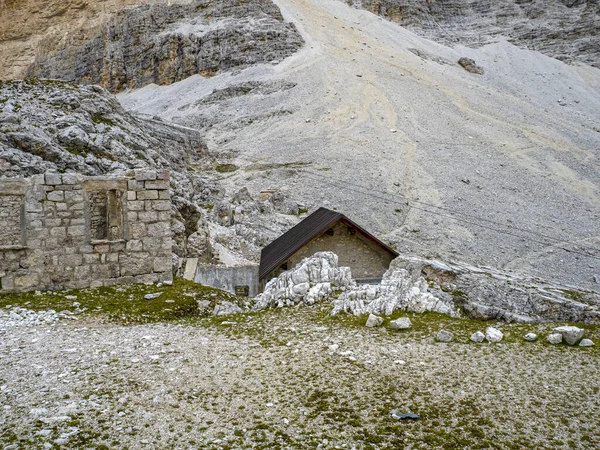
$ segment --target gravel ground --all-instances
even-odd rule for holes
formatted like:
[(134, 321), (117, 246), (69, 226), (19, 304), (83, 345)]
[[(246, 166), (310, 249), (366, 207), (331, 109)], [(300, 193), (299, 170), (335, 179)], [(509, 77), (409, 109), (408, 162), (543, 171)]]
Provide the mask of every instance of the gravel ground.
[[(431, 314), (411, 316), (414, 329), (395, 333), (386, 327), (366, 329), (363, 318), (326, 316), (327, 306), (142, 325), (120, 325), (97, 316), (86, 316), (45, 325), (0, 328), (0, 440), (4, 449), (27, 448), (372, 448), (600, 448), (600, 360), (597, 347), (585, 348), (548, 345), (543, 338), (531, 344), (521, 338), (529, 330), (543, 335), (551, 329), (551, 324), (530, 326), (501, 324), (506, 340), (496, 345), (468, 343), (469, 334), (488, 325)], [(431, 336), (441, 328), (453, 330), (458, 341), (448, 344), (436, 343)], [(421, 420), (406, 422), (390, 418), (393, 409), (420, 414)], [(598, 342), (600, 329), (588, 329), (587, 335)]]

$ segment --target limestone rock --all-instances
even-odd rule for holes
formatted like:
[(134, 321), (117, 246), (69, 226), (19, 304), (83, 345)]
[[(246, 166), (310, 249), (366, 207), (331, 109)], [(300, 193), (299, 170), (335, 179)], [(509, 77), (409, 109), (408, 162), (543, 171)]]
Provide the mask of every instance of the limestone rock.
[(458, 64), (462, 67), (467, 71), (476, 74), (484, 74), (484, 69), (477, 65), (473, 59), (463, 57), (458, 60)]
[(283, 59), (297, 51), (304, 42), (293, 24), (285, 22), (277, 6), (271, 0), (255, 0), (251, 2), (219, 4), (198, 0), (185, 2), (158, 2), (121, 10), (100, 27), (74, 30), (62, 40), (47, 40), (37, 54), (35, 61), (27, 70), (28, 76), (100, 84), (112, 92), (143, 87), (151, 83), (168, 85), (194, 75), (210, 77), (218, 73)]
[(237, 314), (243, 312), (243, 309), (235, 303), (226, 301), (216, 305), (213, 311), (213, 315), (218, 316), (224, 315)]
[(495, 343), (500, 342), (503, 338), (503, 333), (498, 329), (494, 327), (487, 327), (485, 334), (485, 337), (487, 341), (491, 343)]
[(554, 344), (560, 344), (563, 340), (563, 335), (559, 333), (551, 333), (546, 338), (549, 343)]
[(329, 296), (334, 287), (343, 289), (349, 286), (356, 286), (352, 279), (350, 269), (346, 267), (338, 267), (338, 256), (330, 252), (319, 252), (311, 257), (305, 259), (297, 266), (267, 283), (262, 294), (255, 297), (253, 309), (257, 310), (272, 307), (289, 306), (299, 304), (312, 304)]
[(390, 321), (389, 325), (391, 329), (400, 330), (408, 329), (412, 327), (412, 323), (408, 317), (403, 317), (395, 320)]
[(333, 315), (343, 311), (357, 315), (369, 313), (389, 315), (398, 310), (417, 312), (433, 311), (458, 317), (459, 313), (451, 299), (444, 299), (436, 297), (428, 291), (428, 285), (425, 279), (398, 265), (403, 260), (397, 259), (393, 260), (389, 268), (384, 274), (380, 285), (361, 285), (342, 293), (334, 302)]
[(584, 334), (586, 330), (573, 326), (562, 326), (553, 329), (553, 333), (557, 333), (562, 335), (564, 341), (569, 345), (573, 345), (577, 344)]
[(367, 327), (378, 327), (382, 325), (384, 321), (384, 319), (383, 318), (373, 314), (370, 314), (365, 325)]
[(527, 333), (524, 337), (525, 340), (531, 342), (536, 341), (537, 339), (537, 335), (534, 333)]
[(470, 340), (473, 342), (480, 343), (484, 341), (485, 335), (483, 332), (479, 331), (477, 331), (471, 335)]
[(437, 332), (436, 336), (436, 340), (439, 342), (449, 343), (453, 341), (454, 339), (454, 334), (450, 332), (445, 330), (441, 330)]
[(543, 0), (529, 0), (525, 2), (517, 0), (507, 0), (500, 2), (475, 2), (464, 0), (427, 0), (426, 5), (420, 0), (346, 0), (348, 4), (363, 8), (408, 28), (430, 39), (452, 46), (459, 44), (469, 47), (477, 47), (508, 38), (515, 45), (532, 50), (536, 50), (563, 61), (578, 61), (600, 67), (600, 48), (597, 31), (597, 19), (600, 12), (600, 4), (595, 1), (575, 0), (549, 1)]
[(579, 344), (580, 347), (589, 347), (594, 346), (594, 344), (592, 340), (588, 339), (582, 339)]

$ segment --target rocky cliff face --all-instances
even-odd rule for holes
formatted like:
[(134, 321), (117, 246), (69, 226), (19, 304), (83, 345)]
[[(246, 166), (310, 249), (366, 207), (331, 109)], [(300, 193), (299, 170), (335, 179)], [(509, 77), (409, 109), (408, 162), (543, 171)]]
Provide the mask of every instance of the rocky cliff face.
[(159, 120), (144, 119), (128, 114), (111, 94), (99, 86), (79, 86), (57, 81), (15, 81), (0, 83), (0, 176), (31, 175), (49, 170), (74, 171), (89, 175), (94, 175), (141, 166), (162, 166), (182, 170), (207, 159), (207, 148), (198, 132), (168, 124)]
[(478, 47), (498, 40), (503, 36), (516, 45), (533, 50), (537, 50), (548, 55), (567, 62), (577, 61), (600, 67), (600, 3), (596, 0), (513, 0), (505, 1), (483, 0), (346, 0), (351, 5), (365, 9), (411, 29), (436, 41), (449, 45), (461, 44), (472, 47)]
[(240, 1), (219, 3), (202, 0), (195, 0), (186, 4), (155, 3), (122, 10), (112, 16), (108, 22), (90, 30), (81, 29), (55, 39), (50, 39), (40, 44), (35, 61), (27, 70), (27, 76), (99, 84), (114, 92), (130, 88), (138, 88), (151, 83), (163, 85), (172, 83), (196, 74), (211, 76), (218, 72), (247, 67), (259, 63), (269, 63), (285, 58), (301, 47), (302, 41), (294, 26), (284, 22), (279, 9), (269, 0)]

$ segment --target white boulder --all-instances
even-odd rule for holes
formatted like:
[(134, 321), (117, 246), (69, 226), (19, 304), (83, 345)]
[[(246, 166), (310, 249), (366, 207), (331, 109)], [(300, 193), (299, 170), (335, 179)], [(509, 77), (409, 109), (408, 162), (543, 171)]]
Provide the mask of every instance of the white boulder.
[(563, 339), (563, 335), (559, 333), (551, 333), (546, 338), (549, 343), (554, 344), (559, 344), (561, 343)]
[(561, 326), (553, 329), (553, 333), (557, 333), (562, 335), (564, 341), (569, 345), (574, 345), (578, 343), (582, 338), (586, 330), (573, 326)]
[(373, 314), (370, 314), (365, 325), (367, 327), (378, 327), (382, 325), (384, 321), (384, 319), (383, 318)]
[(312, 304), (326, 298), (333, 292), (334, 288), (344, 289), (348, 287), (354, 287), (356, 283), (352, 280), (350, 268), (338, 266), (338, 256), (331, 252), (319, 252), (311, 257), (305, 259), (294, 268), (281, 274), (267, 283), (262, 294), (258, 295), (255, 299), (253, 309), (257, 310), (272, 307), (291, 306), (301, 304)]
[(503, 338), (503, 333), (498, 329), (494, 327), (487, 327), (485, 334), (485, 337), (487, 341), (491, 343), (495, 343), (500, 342)]
[(537, 339), (537, 335), (534, 333), (527, 333), (524, 337), (525, 340), (531, 342), (536, 341)]
[(480, 331), (477, 331), (471, 335), (470, 340), (473, 342), (479, 343), (483, 342), (483, 341), (485, 337), (484, 333)]
[(412, 327), (412, 323), (408, 317), (403, 317), (398, 319), (390, 321), (390, 325), (389, 323), (391, 329), (400, 330), (408, 329)]
[(588, 339), (582, 339), (579, 344), (580, 347), (589, 347), (594, 346), (594, 342), (592, 340)]

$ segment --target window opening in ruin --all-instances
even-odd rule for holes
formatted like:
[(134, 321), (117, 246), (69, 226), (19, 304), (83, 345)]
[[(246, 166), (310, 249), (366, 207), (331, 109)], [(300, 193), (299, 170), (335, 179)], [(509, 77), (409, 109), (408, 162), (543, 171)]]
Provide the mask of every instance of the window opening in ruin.
[(90, 223), (90, 236), (92, 241), (115, 241), (123, 239), (123, 217), (122, 194), (119, 190), (107, 190), (105, 191), (94, 191), (89, 193)]
[(288, 269), (288, 264), (287, 262), (283, 264), (282, 263), (281, 268), (282, 270), (287, 271)]
[(249, 297), (249, 286), (247, 285), (243, 285), (241, 286), (235, 286), (235, 294), (239, 296)]
[(23, 196), (19, 195), (0, 195), (0, 228), (2, 231), (0, 234), (0, 248), (9, 248), (20, 247), (24, 245), (22, 226), (22, 221), (24, 212), (23, 208), (24, 202)]
[(351, 235), (355, 235), (356, 231), (354, 228), (350, 227), (348, 227), (348, 234)]
[(326, 235), (331, 236), (335, 235), (334, 234), (334, 231), (331, 227), (330, 229), (326, 231)]

